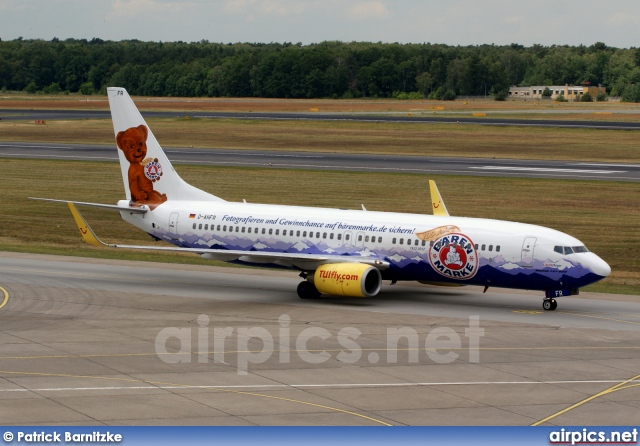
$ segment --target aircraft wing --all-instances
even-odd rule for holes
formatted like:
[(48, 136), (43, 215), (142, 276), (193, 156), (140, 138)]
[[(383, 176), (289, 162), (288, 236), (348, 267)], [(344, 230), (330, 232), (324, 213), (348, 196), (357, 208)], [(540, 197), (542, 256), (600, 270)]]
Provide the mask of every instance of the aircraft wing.
[(114, 248), (139, 249), (166, 252), (188, 252), (202, 255), (207, 258), (218, 260), (239, 260), (251, 263), (274, 263), (284, 266), (312, 267), (328, 263), (361, 263), (370, 265), (382, 270), (389, 268), (389, 262), (373, 257), (364, 257), (310, 254), (298, 253), (285, 253), (203, 248), (189, 248), (169, 246), (155, 246), (108, 244), (99, 239), (75, 206), (74, 202), (67, 202), (68, 205), (84, 241), (94, 246), (104, 246)]
[(71, 203), (79, 205), (99, 208), (113, 210), (124, 211), (132, 213), (140, 214), (144, 214), (150, 210), (148, 206), (144, 205), (137, 207), (124, 207), (116, 205), (110, 205), (98, 203), (83, 202), (75, 201), (53, 199), (32, 197), (27, 198), (40, 201), (56, 202), (63, 203)]

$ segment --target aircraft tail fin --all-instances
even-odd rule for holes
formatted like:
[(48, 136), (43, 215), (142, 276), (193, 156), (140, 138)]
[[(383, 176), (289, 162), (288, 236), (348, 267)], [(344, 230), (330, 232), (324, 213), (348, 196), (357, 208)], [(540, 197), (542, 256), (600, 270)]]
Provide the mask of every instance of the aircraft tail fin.
[(435, 182), (433, 180), (429, 180), (430, 191), (432, 206), (433, 214), (439, 216), (449, 216), (447, 209), (443, 200), (440, 194)]
[(148, 205), (151, 210), (168, 200), (215, 201), (225, 201), (220, 198), (194, 187), (183, 181), (175, 170), (131, 98), (124, 88), (116, 87), (108, 87), (107, 91), (114, 129), (123, 179), (127, 198), (135, 206)]

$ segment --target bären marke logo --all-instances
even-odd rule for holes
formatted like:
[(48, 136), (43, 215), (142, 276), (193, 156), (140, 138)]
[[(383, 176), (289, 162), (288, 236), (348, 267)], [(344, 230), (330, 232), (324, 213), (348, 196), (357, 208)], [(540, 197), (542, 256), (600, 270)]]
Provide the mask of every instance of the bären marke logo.
[(153, 182), (159, 180), (162, 175), (162, 168), (157, 158), (154, 159), (145, 164), (144, 168), (144, 172), (146, 177)]
[(435, 271), (442, 275), (453, 279), (466, 280), (470, 279), (475, 276), (478, 266), (478, 256), (472, 241), (466, 235), (459, 233), (452, 233), (441, 237), (433, 242), (429, 250), (429, 260), (431, 265)]

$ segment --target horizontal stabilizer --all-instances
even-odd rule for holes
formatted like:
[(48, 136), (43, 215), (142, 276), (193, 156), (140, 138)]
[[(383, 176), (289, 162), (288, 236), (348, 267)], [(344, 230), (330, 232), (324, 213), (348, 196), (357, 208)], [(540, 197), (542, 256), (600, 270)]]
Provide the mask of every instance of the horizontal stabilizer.
[(64, 200), (42, 198), (30, 197), (29, 198), (34, 200), (54, 202), (65, 203), (72, 203), (75, 205), (79, 205), (99, 208), (119, 211), (123, 211), (132, 213), (137, 214), (144, 214), (150, 210), (148, 206), (144, 205), (137, 207), (126, 207), (115, 205), (102, 204), (98, 203), (83, 202)]

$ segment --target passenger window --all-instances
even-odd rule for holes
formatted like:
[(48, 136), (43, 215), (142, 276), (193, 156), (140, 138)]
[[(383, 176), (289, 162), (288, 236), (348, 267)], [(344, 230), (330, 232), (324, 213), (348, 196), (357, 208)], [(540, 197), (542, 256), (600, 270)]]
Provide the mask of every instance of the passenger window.
[(313, 238), (313, 232), (309, 232), (309, 238)]
[(269, 235), (272, 235), (273, 233), (273, 229), (269, 229)]
[(332, 241), (334, 239), (334, 235), (332, 232), (329, 237)]
[(239, 232), (240, 228), (238, 225), (235, 229), (235, 232)]
[(327, 235), (327, 233), (323, 233), (323, 239), (326, 239)]
[(378, 237), (378, 243), (382, 243), (382, 237)]
[(358, 241), (362, 241), (362, 235), (359, 235), (358, 237)]
[(475, 250), (478, 250), (479, 249), (479, 245), (477, 244), (474, 245)]
[(220, 231), (220, 225), (217, 226), (217, 231)]
[(279, 235), (279, 229), (276, 229), (275, 234), (275, 235)]
[(247, 228), (247, 232), (250, 233), (251, 233), (251, 228), (249, 228), (251, 227)]
[(349, 234), (345, 234), (345, 239), (347, 242), (350, 238), (350, 235)]
[(419, 245), (419, 241), (420, 240), (416, 239), (414, 245), (417, 246)]
[(486, 249), (486, 245), (484, 243), (481, 248), (482, 252), (483, 251)]
[(193, 229), (196, 229), (197, 228), (197, 224), (195, 223), (193, 223)]
[(255, 234), (258, 234), (259, 232), (259, 228), (255, 227), (257, 228), (254, 228)]
[(199, 228), (197, 228), (201, 230), (202, 228), (202, 224), (199, 224)]
[(435, 243), (435, 241), (431, 240), (430, 243), (430, 247), (433, 247)]
[(341, 240), (342, 238), (342, 234), (338, 234), (337, 236), (337, 240)]
[(264, 235), (266, 231), (266, 230), (264, 227), (262, 230), (262, 234)]
[(396, 244), (396, 240), (398, 239), (394, 238), (392, 240), (393, 245), (394, 244)]
[(489, 245), (488, 251), (489, 249), (489, 251), (493, 251), (493, 245)]
[(316, 234), (316, 238), (320, 238), (320, 234), (318, 231)]
[(296, 233), (296, 236), (299, 237), (300, 236), (300, 232), (299, 229)]
[(500, 245), (497, 245), (496, 248), (496, 252), (500, 252)]
[(424, 240), (422, 240), (421, 246), (425, 247), (424, 246), (426, 245), (426, 241)]
[(242, 227), (242, 233), (245, 233), (246, 229), (245, 227)]

